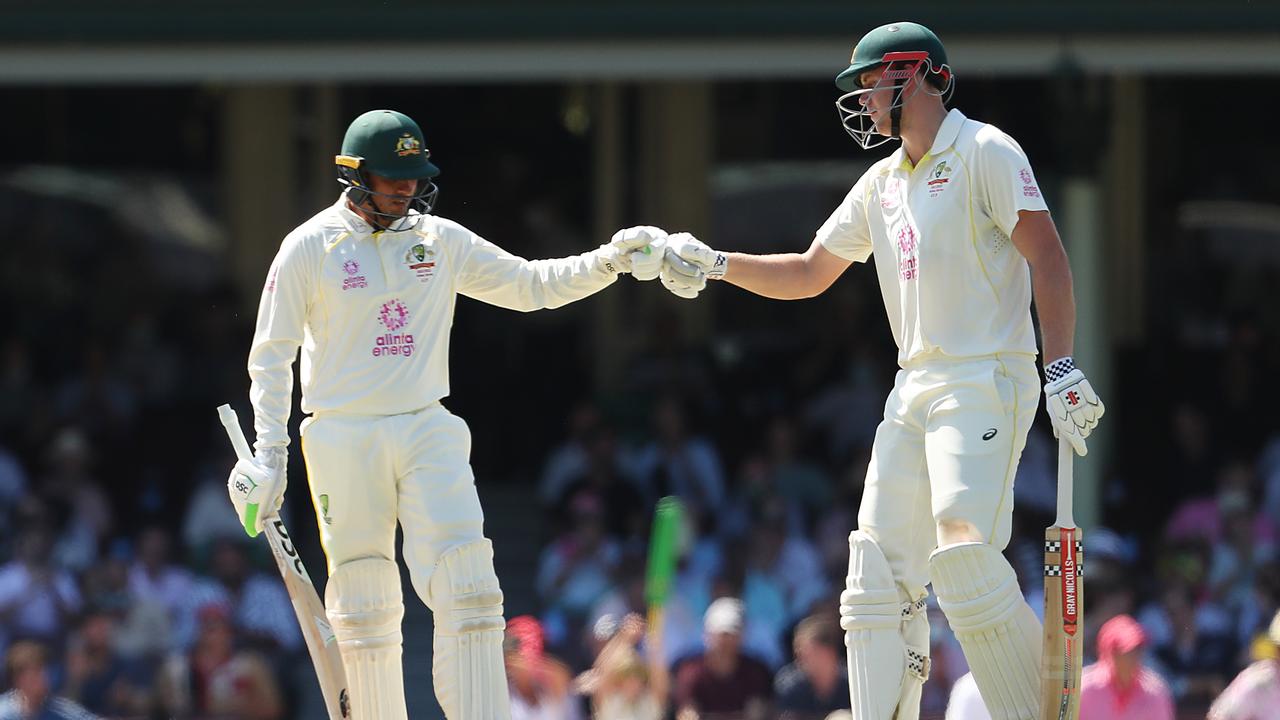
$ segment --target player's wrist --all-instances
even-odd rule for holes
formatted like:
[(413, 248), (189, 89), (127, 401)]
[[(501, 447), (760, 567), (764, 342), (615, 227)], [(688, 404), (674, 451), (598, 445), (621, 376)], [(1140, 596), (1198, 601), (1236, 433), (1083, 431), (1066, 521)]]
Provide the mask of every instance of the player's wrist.
[(723, 280), (727, 272), (729, 261), (728, 254), (723, 252), (713, 250), (714, 254), (714, 259), (710, 267), (705, 270), (708, 280)]
[(1074, 363), (1072, 356), (1064, 356), (1044, 365), (1044, 369), (1046, 384), (1051, 385), (1061, 380), (1077, 369)]

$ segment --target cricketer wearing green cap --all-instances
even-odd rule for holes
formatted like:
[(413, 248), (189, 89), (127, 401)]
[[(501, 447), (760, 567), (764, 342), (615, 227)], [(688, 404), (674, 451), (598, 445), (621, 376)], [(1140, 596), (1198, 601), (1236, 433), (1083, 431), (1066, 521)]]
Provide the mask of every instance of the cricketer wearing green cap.
[[(804, 299), (822, 293), (854, 263), (873, 263), (901, 365), (875, 436), (856, 528), (850, 535), (849, 569), (839, 608), (848, 656), (851, 707), (856, 720), (918, 719), (922, 687), (929, 672), (930, 632), (925, 606), (929, 584), (958, 639), (988, 709), (996, 720), (1038, 718), (1042, 630), (1002, 552), (1011, 538), (1014, 477), (1041, 395), (1035, 354), (1043, 353), (1045, 406), (1067, 457), (1088, 451), (1085, 441), (1104, 412), (1102, 402), (1072, 358), (1075, 312), (1070, 265), (1028, 157), (1015, 140), (998, 128), (948, 108), (955, 80), (943, 43), (928, 27), (905, 21), (877, 27), (858, 40), (848, 64), (836, 76), (841, 122), (862, 149), (897, 140), (902, 144), (870, 167), (817, 231), (807, 249), (763, 255), (717, 251), (687, 233), (668, 237), (666, 256), (697, 265), (705, 275), (773, 299)], [(1030, 309), (1034, 296), (1042, 329), (1039, 349)]]
[(285, 237), (266, 277), (248, 361), (256, 438), (255, 457), (237, 462), (227, 482), (232, 502), (248, 532), (255, 535), (279, 508), (286, 485), (288, 424), (293, 392), (292, 365), (301, 350), (302, 448), (328, 570), (324, 607), (346, 669), (352, 717), (369, 720), (406, 720), (401, 628), (404, 606), (395, 542), (398, 525), (403, 531), (403, 553), (415, 591), (434, 613), (433, 683), (448, 720), (510, 719), (502, 650), (503, 599), (469, 460), (471, 437), (467, 425), (439, 402), (449, 394), (449, 339), (459, 294), (516, 311), (557, 308), (603, 290), (625, 273), (650, 281), (661, 272), (664, 232), (645, 226), (622, 229), (593, 250), (565, 258), (528, 260), (508, 252), (460, 224), (435, 214), (437, 169), (419, 124), (395, 110), (373, 110), (354, 119), (334, 160), (342, 193), (334, 202)]

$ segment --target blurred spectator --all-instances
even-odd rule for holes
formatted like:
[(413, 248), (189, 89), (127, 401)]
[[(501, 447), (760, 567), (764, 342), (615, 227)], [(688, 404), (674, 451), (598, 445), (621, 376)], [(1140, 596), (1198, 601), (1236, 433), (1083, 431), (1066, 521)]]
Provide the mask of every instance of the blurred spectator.
[(189, 653), (174, 653), (163, 666), (156, 681), (157, 710), (167, 717), (226, 717), (247, 720), (280, 720), (285, 716), (281, 690), (269, 664), (258, 654), (236, 650), (234, 629), (226, 606), (215, 603), (202, 606), (196, 613), (198, 628), (196, 639)]
[(56, 391), (53, 402), (57, 418), (62, 422), (85, 423), (92, 437), (99, 439), (127, 435), (136, 415), (137, 401), (131, 389), (117, 377), (111, 367), (111, 355), (104, 343), (98, 340), (89, 340), (84, 345), (83, 364), (79, 374), (66, 378)]
[(777, 708), (780, 720), (820, 720), (833, 711), (851, 708), (843, 635), (836, 618), (826, 614), (806, 616), (796, 627), (793, 643), (795, 660), (777, 673), (774, 683)]
[(80, 609), (81, 597), (73, 576), (65, 571), (55, 568), (51, 562), (52, 536), (47, 527), (38, 524), (27, 528), (19, 537), (14, 560), (0, 568), (0, 650), (10, 641), (21, 639), (35, 639), (46, 643), (48, 647), (61, 648), (73, 618)]
[(1244, 490), (1234, 489), (1220, 495), (1218, 502), (1222, 530), (1220, 540), (1213, 546), (1207, 582), (1210, 594), (1230, 612), (1239, 612), (1249, 603), (1258, 568), (1274, 558), (1275, 547), (1265, 528), (1269, 523)]
[(58, 565), (77, 571), (87, 569), (97, 558), (101, 543), (112, 530), (114, 522), (111, 504), (101, 485), (90, 472), (94, 459), (94, 450), (84, 432), (78, 427), (67, 427), (60, 431), (51, 442), (46, 455), (48, 469), (39, 486), (40, 498), (60, 516), (64, 518), (54, 550)]
[(1139, 616), (1150, 640), (1152, 668), (1167, 680), (1179, 705), (1208, 704), (1226, 685), (1226, 672), (1235, 654), (1235, 648), (1231, 633), (1230, 619), (1222, 609), (1208, 602), (1195, 606), (1191, 589), (1179, 583), (1164, 588), (1159, 603), (1147, 606)]
[(836, 382), (818, 391), (808, 404), (804, 414), (805, 427), (810, 431), (824, 436), (826, 442), (825, 455), (830, 461), (839, 464), (849, 460), (859, 448), (870, 447), (881, 415), (884, 394), (872, 351), (863, 345), (854, 349), (843, 377)]
[(544, 651), (544, 637), (542, 627), (534, 617), (525, 615), (508, 620), (504, 645), (504, 658), (510, 690), (511, 720), (577, 720), (580, 714), (571, 692), (572, 672), (563, 662)]
[(4, 446), (0, 444), (0, 557), (8, 557), (10, 548), (11, 532), (15, 525), (15, 516), (19, 501), (27, 492), (28, 481), (25, 471), (18, 459)]
[(218, 540), (243, 538), (244, 529), (229, 500), (226, 484), (226, 467), (234, 464), (235, 458), (224, 448), (227, 444), (224, 436), (217, 439), (217, 450), (193, 472), (194, 488), (189, 494), (181, 528), (181, 539), (187, 549), (196, 556), (206, 556)]
[(673, 699), (677, 710), (677, 720), (696, 720), (700, 718), (739, 718), (743, 720), (763, 720), (771, 716), (772, 696), (772, 674), (762, 662), (742, 653), (741, 646), (744, 621), (744, 609), (741, 600), (721, 596), (708, 607), (704, 619), (705, 653), (685, 661), (677, 667)]
[(227, 608), (237, 631), (244, 634), (247, 641), (266, 644), (268, 650), (279, 649), (289, 652), (301, 650), (303, 641), (289, 597), (279, 576), (256, 571), (251, 568), (243, 541), (220, 540), (215, 544), (211, 561), (212, 577), (199, 579), (190, 592), (180, 618), (176, 640), (179, 647), (190, 647), (198, 630), (199, 613), (212, 604)]
[(650, 636), (654, 643), (646, 648), (646, 656), (642, 658), (637, 646), (645, 638), (646, 624), (640, 615), (633, 613), (624, 618), (619, 629), (602, 648), (590, 671), (586, 672), (578, 690), (592, 697), (592, 720), (664, 720), (668, 704), (670, 680), (663, 656), (660, 636)]
[(563, 443), (552, 450), (544, 463), (538, 487), (538, 495), (544, 506), (551, 507), (565, 495), (570, 483), (584, 475), (589, 465), (591, 438), (601, 428), (602, 422), (598, 408), (592, 402), (583, 402), (573, 406), (568, 419), (568, 436)]
[(820, 514), (826, 510), (831, 498), (831, 483), (824, 470), (819, 466), (809, 461), (802, 453), (802, 443), (799, 436), (801, 432), (790, 417), (777, 415), (769, 425), (765, 442), (768, 479), (767, 490), (785, 500), (789, 518), (792, 520), (790, 529), (795, 533), (807, 533), (814, 525)]
[(12, 689), (0, 696), (0, 720), (96, 720), (96, 716), (72, 701), (52, 694), (45, 649), (39, 643), (24, 641), (16, 643), (7, 651), (5, 666), (6, 686)]
[(1213, 702), (1208, 715), (1208, 720), (1264, 720), (1276, 717), (1277, 709), (1280, 709), (1280, 613), (1276, 613), (1270, 625), (1268, 636), (1272, 649), (1272, 657), (1260, 659), (1245, 668)]
[(1142, 627), (1129, 615), (1119, 615), (1108, 620), (1099, 630), (1097, 644), (1099, 659), (1097, 663), (1085, 667), (1082, 674), (1080, 697), (1080, 720), (1174, 720), (1173, 698), (1169, 688), (1159, 676), (1144, 665), (1143, 657), (1147, 640)]
[(142, 529), (138, 536), (137, 557), (128, 572), (128, 585), (133, 597), (159, 604), (168, 614), (172, 620), (176, 622), (194, 586), (194, 578), (189, 570), (173, 563), (171, 557), (171, 538), (166, 530), (156, 525)]
[(613, 428), (600, 426), (591, 430), (583, 439), (586, 463), (577, 474), (569, 477), (560, 495), (554, 498), (551, 507), (557, 526), (565, 525), (565, 518), (555, 516), (563, 513), (553, 511), (570, 507), (571, 501), (586, 496), (592, 497), (601, 508), (606, 533), (620, 540), (630, 550), (644, 551), (644, 539), (652, 513), (652, 505), (647, 503), (631, 478), (624, 474)]
[[(589, 493), (581, 493), (572, 499), (570, 505), (570, 528), (543, 550), (535, 583), (537, 590), (546, 607), (549, 620), (553, 618), (558, 627), (581, 627), (591, 607), (610, 590), (614, 568), (619, 564), (621, 554), (617, 543), (605, 535), (603, 509), (599, 497)], [(551, 641), (558, 645), (568, 639), (556, 633)]]
[(146, 713), (150, 706), (149, 688), (151, 675), (144, 664), (127, 660), (116, 653), (115, 636), (118, 624), (117, 614), (101, 608), (93, 608), (83, 617), (78, 632), (70, 643), (66, 659), (66, 675), (63, 686), (63, 693), (92, 712), (111, 717), (140, 716)]
[(952, 687), (945, 715), (945, 720), (991, 720), (991, 716), (982, 699), (976, 683), (971, 673), (966, 673), (957, 680)]
[(724, 473), (718, 452), (709, 440), (693, 435), (689, 430), (686, 409), (680, 399), (673, 395), (666, 395), (659, 400), (653, 411), (654, 440), (640, 449), (632, 461), (641, 489), (653, 500), (668, 495), (678, 495), (685, 503), (686, 508), (703, 526), (712, 522), (711, 513), (722, 505), (724, 498)]

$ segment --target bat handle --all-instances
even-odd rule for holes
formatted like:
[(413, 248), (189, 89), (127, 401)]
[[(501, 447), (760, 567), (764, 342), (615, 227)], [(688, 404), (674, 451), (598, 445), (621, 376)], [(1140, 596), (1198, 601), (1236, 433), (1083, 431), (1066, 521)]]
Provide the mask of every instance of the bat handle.
[(217, 408), (220, 419), (232, 444), (239, 460), (253, 461), (253, 454), (239, 424), (237, 414), (229, 404), (223, 404)]
[(1075, 527), (1073, 516), (1073, 471), (1074, 451), (1069, 441), (1065, 437), (1059, 439), (1058, 458), (1057, 512), (1056, 526), (1065, 528)]
[(663, 611), (663, 606), (654, 604), (649, 606), (648, 610), (647, 627), (648, 644), (650, 648), (656, 647), (657, 643), (661, 636), (664, 616)]

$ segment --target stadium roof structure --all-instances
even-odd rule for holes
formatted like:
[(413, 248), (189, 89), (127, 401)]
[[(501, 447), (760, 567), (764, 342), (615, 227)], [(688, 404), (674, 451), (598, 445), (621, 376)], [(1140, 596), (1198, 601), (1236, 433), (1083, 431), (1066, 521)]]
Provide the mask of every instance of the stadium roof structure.
[[(0, 0), (0, 82), (106, 82), (376, 80), (502, 81), (577, 78), (641, 79), (823, 76), (847, 57), (854, 41), (868, 28), (902, 18), (899, 10), (848, 1), (712, 0), (384, 0), (368, 3), (323, 0)], [(1070, 2), (926, 0), (913, 5), (910, 15), (943, 35), (955, 66), (994, 74), (1041, 74), (1069, 62), (1088, 71), (1112, 72), (1280, 72), (1280, 3), (1251, 0), (1171, 0), (1155, 1), (1077, 0)]]

